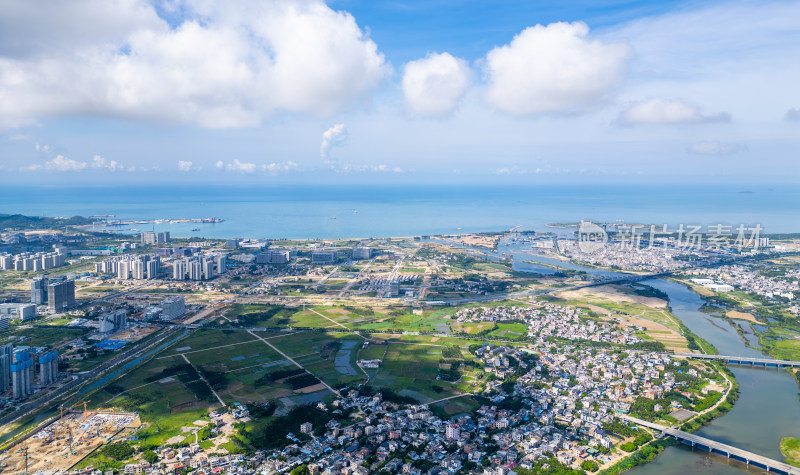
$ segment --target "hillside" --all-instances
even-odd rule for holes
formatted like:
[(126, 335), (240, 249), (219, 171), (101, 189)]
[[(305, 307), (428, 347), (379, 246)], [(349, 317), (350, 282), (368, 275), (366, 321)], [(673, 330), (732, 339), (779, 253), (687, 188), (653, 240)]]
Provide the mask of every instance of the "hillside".
[(92, 220), (88, 218), (80, 216), (75, 216), (68, 218), (36, 217), (25, 216), (20, 214), (0, 214), (0, 231), (12, 229), (43, 229), (60, 228), (66, 226), (70, 226), (91, 224)]

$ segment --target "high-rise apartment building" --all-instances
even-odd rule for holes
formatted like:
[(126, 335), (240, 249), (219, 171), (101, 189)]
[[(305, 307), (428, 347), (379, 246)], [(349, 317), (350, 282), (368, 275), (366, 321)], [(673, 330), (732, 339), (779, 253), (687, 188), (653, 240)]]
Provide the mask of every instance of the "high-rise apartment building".
[(185, 280), (188, 271), (187, 264), (186, 260), (182, 259), (173, 261), (173, 280)]
[(48, 286), (48, 308), (52, 311), (60, 311), (75, 306), (75, 281), (70, 279), (50, 283)]
[(31, 395), (33, 391), (33, 377), (34, 369), (33, 362), (29, 348), (18, 348), (14, 350), (14, 360), (11, 365), (11, 372), (13, 399), (22, 399)]
[(146, 231), (141, 233), (140, 237), (142, 245), (153, 245), (165, 243), (170, 241), (170, 232), (162, 232)]
[(48, 301), (48, 287), (49, 281), (47, 277), (41, 276), (33, 279), (31, 283), (31, 303), (39, 305), (45, 305)]
[(170, 320), (182, 316), (186, 312), (185, 307), (185, 300), (183, 296), (174, 296), (164, 299), (159, 305), (162, 310), (162, 314), (161, 318), (164, 320)]
[(49, 350), (39, 356), (38, 360), (39, 368), (39, 375), (40, 384), (47, 385), (52, 383), (57, 380), (59, 373), (58, 364), (59, 354), (57, 350)]
[(157, 257), (154, 259), (148, 260), (146, 263), (146, 279), (153, 279), (157, 278), (160, 262)]
[(224, 274), (227, 270), (226, 262), (227, 260), (227, 254), (222, 254), (216, 255), (217, 273), (220, 274)]
[(0, 345), (0, 393), (3, 393), (7, 391), (11, 388), (11, 366), (13, 362), (14, 353), (13, 348), (13, 344), (7, 344), (5, 345)]
[(207, 280), (213, 279), (214, 275), (214, 268), (215, 264), (213, 259), (210, 257), (204, 257), (201, 262), (202, 262), (202, 268), (203, 278)]

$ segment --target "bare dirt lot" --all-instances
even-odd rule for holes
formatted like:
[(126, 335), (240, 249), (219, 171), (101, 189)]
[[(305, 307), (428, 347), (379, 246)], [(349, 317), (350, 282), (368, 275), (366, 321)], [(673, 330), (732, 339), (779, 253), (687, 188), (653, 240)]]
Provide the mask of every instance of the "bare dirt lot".
[(663, 308), (667, 306), (667, 302), (661, 299), (653, 297), (647, 297), (634, 294), (627, 288), (616, 285), (606, 285), (595, 287), (562, 292), (556, 296), (566, 299), (584, 300), (594, 297), (606, 298), (616, 303), (627, 302), (643, 305), (654, 308)]

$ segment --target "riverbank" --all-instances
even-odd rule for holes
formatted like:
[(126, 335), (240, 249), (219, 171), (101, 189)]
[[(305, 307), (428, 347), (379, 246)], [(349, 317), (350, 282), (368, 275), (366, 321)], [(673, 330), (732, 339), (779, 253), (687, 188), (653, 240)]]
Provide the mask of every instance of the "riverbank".
[(780, 447), (782, 454), (786, 457), (785, 462), (795, 466), (800, 467), (800, 438), (790, 437), (786, 437), (781, 440)]
[[(669, 278), (669, 280), (686, 286), (702, 298), (705, 303), (701, 309), (707, 314), (714, 318), (718, 318), (726, 321), (736, 328), (746, 346), (759, 351), (776, 359), (791, 360), (800, 359), (800, 323), (795, 319), (782, 318), (777, 319), (772, 307), (751, 305), (747, 306), (733, 297), (715, 292), (709, 289), (678, 278)], [(757, 347), (746, 337), (740, 325), (736, 324), (733, 320), (746, 321), (758, 341)], [(765, 316), (763, 308), (770, 308)]]
[[(739, 388), (734, 376), (722, 363), (714, 363), (715, 366), (727, 383), (726, 391), (714, 405), (698, 413), (692, 418), (685, 421), (681, 427), (684, 432), (695, 432), (716, 418), (725, 414), (733, 408), (733, 404), (738, 397)], [(634, 452), (620, 460), (616, 461), (600, 471), (600, 475), (615, 475), (631, 469), (651, 462), (667, 448), (676, 443), (671, 439), (657, 439), (637, 448)], [(650, 433), (649, 429), (639, 428)]]

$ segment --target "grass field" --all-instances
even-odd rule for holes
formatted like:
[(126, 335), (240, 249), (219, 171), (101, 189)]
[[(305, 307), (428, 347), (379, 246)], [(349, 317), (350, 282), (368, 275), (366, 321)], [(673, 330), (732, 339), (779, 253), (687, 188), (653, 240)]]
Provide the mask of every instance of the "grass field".
[(242, 326), (268, 328), (285, 328), (290, 324), (292, 315), (296, 312), (296, 309), (284, 307), (265, 305), (251, 305), (233, 304), (225, 316), (235, 324)]
[[(429, 310), (423, 311), (421, 315), (409, 313), (399, 316), (390, 318), (391, 326), (388, 328), (401, 329), (404, 331), (417, 332), (425, 331), (428, 332), (445, 332), (449, 328), (449, 324), (451, 320), (449, 317), (454, 313), (451, 309), (445, 310)], [(371, 328), (374, 329), (382, 329), (380, 328)]]
[[(358, 350), (363, 343), (364, 339), (354, 334), (340, 333), (302, 332), (271, 340), (271, 343), (309, 371), (333, 387), (344, 385), (352, 382), (366, 380), (366, 375), (357, 367)], [(341, 366), (337, 369), (335, 362), (336, 357), (347, 357), (347, 362), (356, 374), (346, 374)]]
[(25, 346), (29, 345), (36, 346), (46, 346), (50, 347), (59, 345), (88, 333), (88, 330), (79, 328), (71, 328), (40, 326), (36, 326), (29, 328), (13, 328), (0, 334), (0, 344), (3, 344), (12, 342), (16, 345)]
[[(390, 341), (381, 367), (376, 376), (371, 382), (374, 386), (385, 386), (401, 394), (427, 403), (452, 396), (462, 394), (474, 389), (472, 384), (476, 379), (475, 373), (470, 370), (465, 370), (461, 379), (455, 383), (436, 379), (440, 372), (443, 346), (433, 344), (417, 343), (405, 341)], [(458, 339), (449, 339), (454, 344), (458, 343)], [(463, 354), (468, 353), (462, 349)]]
[[(225, 403), (272, 401), (280, 407), (289, 407), (328, 397), (331, 393), (322, 386), (311, 390), (312, 394), (301, 387), (294, 386), (289, 377), (270, 375), (281, 370), (302, 370), (253, 334), (243, 331), (202, 329), (165, 349), (148, 362), (92, 395), (92, 407), (118, 407), (140, 411), (144, 420), (156, 421), (162, 428), (159, 437), (168, 438), (174, 435), (163, 427), (171, 421), (178, 427), (183, 424), (183, 413), (191, 413), (193, 420), (206, 412), (209, 408), (219, 406), (219, 402), (193, 368), (212, 380), (210, 384)], [(340, 333), (327, 334), (322, 332), (282, 333), (257, 332), (258, 336), (265, 339), (299, 363), (303, 368), (332, 386), (342, 386), (348, 383), (364, 381), (366, 377), (356, 365), (363, 339), (355, 335)], [(372, 351), (382, 353), (381, 346)]]
[(800, 439), (792, 437), (784, 437), (780, 443), (780, 449), (785, 458), (785, 462), (800, 468)]
[(489, 337), (500, 338), (507, 338), (514, 339), (524, 337), (526, 337), (528, 329), (526, 324), (519, 323), (497, 323), (497, 329), (489, 333)]
[(471, 335), (477, 334), (490, 329), (494, 328), (495, 323), (491, 322), (465, 322), (461, 323), (452, 323), (451, 327), (454, 332), (461, 333), (465, 333)]
[(800, 360), (800, 340), (796, 339), (786, 339), (782, 340), (765, 340), (764, 348), (769, 354), (778, 359), (791, 360)]
[(431, 405), (432, 408), (441, 408), (448, 417), (456, 417), (463, 414), (469, 414), (476, 409), (479, 408), (481, 404), (468, 395), (459, 398), (455, 398), (440, 402)]
[(487, 262), (479, 262), (472, 265), (471, 268), (475, 270), (486, 272), (503, 272), (510, 273), (514, 271), (510, 266), (503, 264)]

